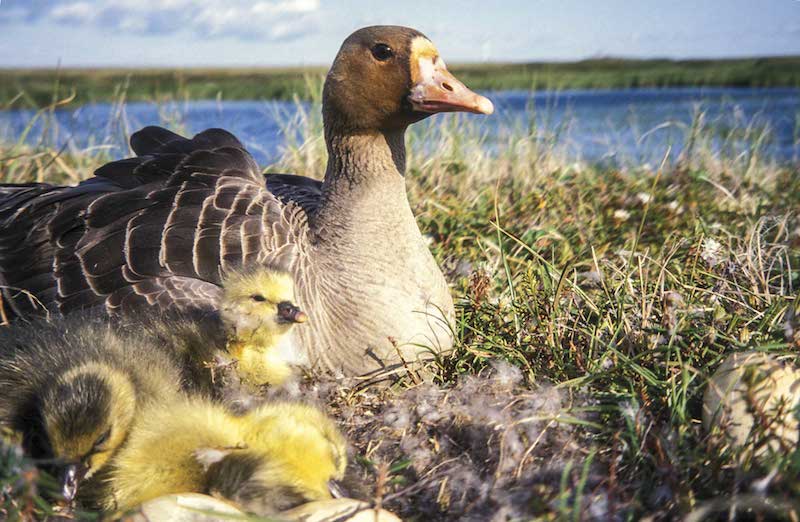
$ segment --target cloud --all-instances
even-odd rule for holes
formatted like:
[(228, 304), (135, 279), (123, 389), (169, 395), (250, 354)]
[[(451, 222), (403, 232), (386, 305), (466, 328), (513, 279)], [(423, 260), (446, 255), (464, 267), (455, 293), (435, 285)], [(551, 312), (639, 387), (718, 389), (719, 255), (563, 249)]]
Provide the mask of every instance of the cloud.
[(184, 31), (193, 33), (202, 38), (218, 38), (227, 37), (271, 41), (294, 39), (317, 29), (320, 0), (262, 0), (258, 1), (232, 0), (222, 1), (206, 0), (30, 0), (24, 3), (0, 4), (0, 24), (42, 21), (71, 26), (90, 25), (102, 27), (110, 31), (138, 34), (170, 34)]

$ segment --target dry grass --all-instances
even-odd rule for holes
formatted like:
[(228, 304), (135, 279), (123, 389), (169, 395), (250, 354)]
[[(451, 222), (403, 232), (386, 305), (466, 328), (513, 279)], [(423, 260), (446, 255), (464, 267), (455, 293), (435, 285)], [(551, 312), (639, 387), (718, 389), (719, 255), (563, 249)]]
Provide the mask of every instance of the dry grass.
[[(413, 520), (607, 519), (737, 517), (746, 508), (770, 518), (779, 504), (786, 519), (800, 515), (795, 503), (800, 460), (796, 454), (778, 455), (764, 461), (738, 463), (738, 455), (701, 431), (700, 403), (706, 379), (728, 352), (751, 349), (795, 356), (798, 345), (796, 318), (788, 320), (800, 286), (800, 177), (795, 166), (774, 164), (762, 158), (763, 132), (744, 127), (738, 132), (753, 146), (735, 154), (712, 147), (713, 132), (700, 115), (686, 133), (686, 152), (676, 159), (666, 149), (662, 166), (627, 165), (601, 168), (571, 160), (541, 129), (516, 130), (490, 148), (475, 121), (447, 116), (410, 134), (408, 186), (414, 212), (448, 278), (457, 300), (456, 349), (431, 366), (426, 376), (412, 376), (388, 389), (344, 389), (321, 382), (310, 390), (332, 407), (354, 446), (354, 490)], [(6, 181), (39, 180), (75, 182), (107, 159), (101, 155), (68, 155), (16, 145), (0, 148), (0, 168)], [(320, 176), (326, 159), (318, 111), (314, 109), (287, 123), (287, 135), (302, 138), (289, 143), (282, 161), (266, 170)]]

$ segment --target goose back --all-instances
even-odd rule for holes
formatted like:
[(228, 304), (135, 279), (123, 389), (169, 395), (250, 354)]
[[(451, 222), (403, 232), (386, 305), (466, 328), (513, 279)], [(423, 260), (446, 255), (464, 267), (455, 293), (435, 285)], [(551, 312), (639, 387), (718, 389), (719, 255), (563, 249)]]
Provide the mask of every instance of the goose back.
[[(265, 179), (251, 156), (231, 133), (213, 128), (189, 140), (159, 127), (148, 127), (134, 134), (130, 143), (139, 156), (106, 164), (95, 172), (95, 177), (74, 187), (29, 186), (11, 190), (0, 206), (0, 267), (4, 280), (3, 297), (14, 315), (26, 315), (42, 309), (65, 314), (83, 308), (104, 307), (112, 314), (155, 305), (162, 309), (193, 310), (211, 309), (218, 298), (220, 278), (226, 270), (253, 262), (290, 266), (297, 231), (303, 231), (304, 209), (286, 198), (287, 204), (267, 190)], [(15, 287), (25, 288), (28, 292), (14, 292)]]

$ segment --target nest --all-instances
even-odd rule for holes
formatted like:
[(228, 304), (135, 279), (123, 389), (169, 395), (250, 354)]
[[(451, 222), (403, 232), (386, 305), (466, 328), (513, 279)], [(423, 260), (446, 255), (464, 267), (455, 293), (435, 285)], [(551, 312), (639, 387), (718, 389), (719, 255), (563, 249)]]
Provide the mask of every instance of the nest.
[[(496, 363), (481, 375), (465, 375), (452, 385), (442, 386), (427, 382), (400, 390), (371, 388), (348, 393), (338, 384), (319, 382), (312, 389), (320, 401), (328, 405), (353, 446), (349, 485), (351, 495), (375, 502), (405, 518), (431, 520), (513, 520), (556, 509), (559, 502), (575, 500), (558, 497), (566, 475), (569, 496), (586, 459), (585, 431), (576, 426), (588, 417), (586, 399), (549, 385), (531, 386), (524, 383), (520, 369), (504, 363)], [(606, 472), (589, 465), (590, 470), (583, 493), (589, 504), (578, 507), (586, 518), (604, 518), (608, 515), (606, 494), (597, 488)], [(373, 484), (372, 491), (363, 484)]]

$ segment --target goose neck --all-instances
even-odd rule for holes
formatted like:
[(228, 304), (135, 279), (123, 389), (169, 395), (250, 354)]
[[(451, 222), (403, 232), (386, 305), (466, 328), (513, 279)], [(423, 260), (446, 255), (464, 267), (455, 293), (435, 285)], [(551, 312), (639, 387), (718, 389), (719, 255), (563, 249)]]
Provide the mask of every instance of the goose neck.
[(388, 183), (402, 183), (405, 170), (405, 157), (404, 130), (390, 131), (343, 132), (326, 131), (326, 141), (329, 159), (324, 182), (327, 186), (339, 188), (345, 185), (353, 189), (365, 189), (373, 185), (384, 185)]
[(313, 219), (312, 228), (316, 230), (318, 239), (347, 236), (370, 236), (384, 233), (388, 227), (410, 220), (416, 226), (407, 199), (404, 174), (405, 166), (404, 131), (363, 133), (326, 133), (329, 158), (324, 181), (321, 205)]

